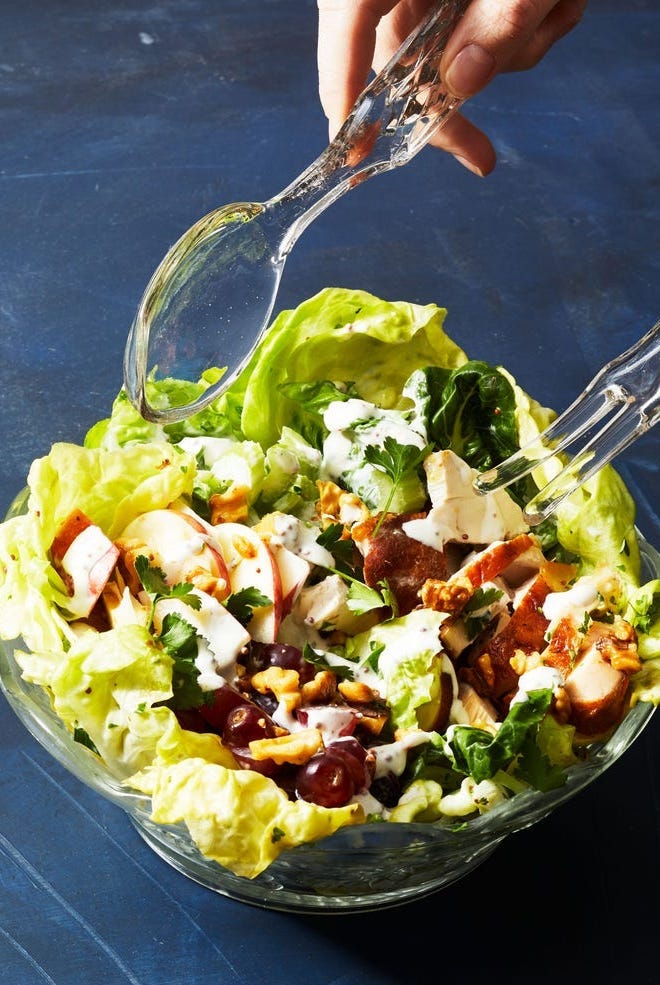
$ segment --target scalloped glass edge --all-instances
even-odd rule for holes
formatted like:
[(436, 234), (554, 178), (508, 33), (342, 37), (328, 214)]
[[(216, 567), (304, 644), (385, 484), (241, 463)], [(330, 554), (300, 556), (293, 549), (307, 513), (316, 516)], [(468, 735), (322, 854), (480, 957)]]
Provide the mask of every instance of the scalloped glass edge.
[[(74, 741), (70, 732), (54, 713), (46, 690), (23, 680), (13, 654), (22, 641), (0, 641), (0, 687), (13, 711), (39, 744), (80, 781), (125, 811), (145, 842), (172, 867), (204, 887), (232, 899), (269, 909), (299, 913), (368, 911), (398, 905), (427, 896), (464, 877), (485, 860), (506, 837), (535, 824), (593, 782), (625, 752), (647, 726), (656, 709), (653, 704), (637, 701), (608, 740), (592, 748), (588, 759), (569, 769), (566, 785), (549, 793), (528, 789), (456, 830), (436, 823), (374, 823), (344, 827), (328, 838), (284, 852), (264, 873), (252, 880), (237, 876), (200, 854), (184, 824), (158, 825), (151, 820), (150, 798), (122, 785), (87, 748)], [(638, 531), (643, 578), (660, 577), (660, 555)], [(6, 518), (23, 513), (27, 505), (26, 489), (14, 499)]]

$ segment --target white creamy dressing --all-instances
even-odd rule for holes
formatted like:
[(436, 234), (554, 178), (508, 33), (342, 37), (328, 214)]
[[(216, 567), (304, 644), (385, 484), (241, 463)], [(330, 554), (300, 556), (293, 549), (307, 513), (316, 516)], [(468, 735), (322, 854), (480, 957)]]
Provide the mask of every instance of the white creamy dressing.
[(370, 793), (368, 789), (363, 789), (355, 794), (351, 799), (350, 804), (360, 804), (367, 815), (382, 815), (386, 818), (389, 813), (388, 809)]
[(300, 464), (297, 456), (290, 450), (279, 445), (274, 445), (269, 450), (269, 460), (272, 468), (276, 467), (278, 471), (288, 475), (296, 475), (300, 469)]
[(356, 713), (352, 708), (334, 705), (314, 705), (299, 709), (306, 714), (306, 728), (316, 728), (321, 732), (325, 746), (334, 740), (351, 733), (356, 717)]
[(270, 716), (275, 723), (281, 727), (292, 733), (303, 729), (303, 727), (297, 718), (289, 708), (286, 702), (286, 698), (284, 695), (279, 701), (277, 706)]
[(288, 514), (276, 514), (273, 521), (273, 532), (271, 536), (272, 543), (283, 547), (312, 564), (327, 568), (334, 568), (334, 559), (332, 554), (316, 541), (320, 531), (315, 527), (308, 525), (296, 517)]
[(525, 701), (528, 699), (529, 692), (537, 690), (547, 689), (551, 689), (554, 694), (555, 689), (563, 684), (563, 676), (556, 668), (548, 666), (538, 666), (522, 673), (518, 681), (518, 689), (513, 697), (511, 701), (511, 705)]
[[(428, 652), (438, 653), (441, 649), (436, 626), (424, 621), (425, 614), (428, 610), (421, 609), (412, 611), (407, 618), (406, 628), (404, 632), (383, 636), (385, 647), (379, 659), (379, 672), (385, 679), (395, 672), (398, 665), (420, 653)], [(447, 614), (441, 613), (434, 614), (446, 618)], [(417, 612), (423, 615), (417, 618)]]
[(172, 598), (159, 600), (156, 604), (154, 614), (154, 623), (159, 633), (166, 614), (175, 613), (195, 628), (198, 639), (198, 654), (194, 662), (199, 671), (198, 684), (202, 690), (215, 690), (226, 683), (233, 683), (236, 676), (236, 665), (239, 657), (251, 639), (249, 633), (220, 602), (206, 593), (193, 588), (192, 593), (201, 599), (200, 610), (194, 610), (180, 599)]
[(329, 432), (323, 444), (322, 473), (324, 477), (336, 480), (350, 471), (354, 479), (354, 484), (360, 485), (368, 481), (373, 469), (364, 459), (364, 450), (368, 445), (383, 446), (386, 437), (391, 437), (402, 445), (414, 445), (421, 449), (425, 447), (426, 438), (410, 427), (400, 412), (384, 410), (364, 400), (353, 398), (346, 401), (332, 401), (324, 413), (324, 422)]
[(178, 569), (185, 562), (202, 554), (207, 544), (208, 538), (206, 534), (194, 530), (191, 524), (186, 525), (190, 527), (189, 531), (158, 545), (158, 554), (166, 573), (168, 568)]
[(401, 775), (406, 767), (408, 751), (416, 746), (424, 744), (431, 740), (435, 733), (420, 730), (406, 733), (402, 738), (391, 743), (373, 747), (372, 751), (375, 755), (376, 764), (375, 766), (374, 779), (392, 773), (397, 776)]
[(552, 627), (565, 618), (569, 618), (576, 624), (580, 624), (584, 619), (585, 614), (595, 608), (600, 600), (598, 585), (595, 579), (588, 575), (580, 578), (567, 590), (549, 594), (543, 604), (543, 614), (549, 621)]
[(426, 517), (409, 521), (402, 526), (408, 536), (439, 551), (449, 542), (488, 544), (527, 531), (528, 527), (519, 506), (514, 502), (504, 489), (482, 495), (477, 492), (473, 484), (478, 472), (451, 451), (445, 450), (431, 454), (424, 463), (432, 506)]

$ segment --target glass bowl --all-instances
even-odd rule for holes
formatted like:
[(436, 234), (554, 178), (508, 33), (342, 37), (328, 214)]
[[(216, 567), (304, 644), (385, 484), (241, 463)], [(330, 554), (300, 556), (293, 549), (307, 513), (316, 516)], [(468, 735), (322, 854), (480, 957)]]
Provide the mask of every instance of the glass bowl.
[[(36, 740), (78, 779), (124, 810), (145, 842), (164, 860), (193, 881), (229, 898), (269, 909), (293, 912), (355, 912), (394, 906), (422, 898), (460, 879), (486, 859), (505, 838), (538, 822), (596, 780), (627, 750), (651, 720), (655, 707), (650, 703), (638, 702), (607, 741), (593, 745), (589, 758), (570, 768), (565, 786), (547, 793), (529, 789), (455, 830), (432, 823), (375, 823), (344, 827), (328, 838), (287, 851), (254, 880), (237, 876), (201, 855), (184, 825), (159, 825), (150, 820), (151, 798), (126, 788), (90, 751), (76, 741), (52, 710), (46, 690), (23, 680), (12, 652), (22, 641), (0, 642), (0, 685), (11, 707)], [(639, 534), (644, 580), (660, 577), (660, 554)], [(25, 510), (25, 496), (16, 499), (7, 517)]]

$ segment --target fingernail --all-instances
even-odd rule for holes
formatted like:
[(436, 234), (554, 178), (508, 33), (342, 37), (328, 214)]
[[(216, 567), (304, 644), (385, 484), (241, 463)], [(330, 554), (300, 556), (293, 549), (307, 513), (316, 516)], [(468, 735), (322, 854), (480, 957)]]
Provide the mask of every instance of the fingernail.
[(483, 88), (494, 74), (496, 69), (496, 62), (493, 55), (475, 43), (468, 45), (458, 53), (445, 73), (445, 82), (452, 92), (461, 97), (468, 97)]
[(456, 161), (457, 161), (467, 169), (476, 175), (483, 178), (484, 176), (484, 172), (471, 162), (465, 158), (459, 155), (455, 154), (454, 156)]

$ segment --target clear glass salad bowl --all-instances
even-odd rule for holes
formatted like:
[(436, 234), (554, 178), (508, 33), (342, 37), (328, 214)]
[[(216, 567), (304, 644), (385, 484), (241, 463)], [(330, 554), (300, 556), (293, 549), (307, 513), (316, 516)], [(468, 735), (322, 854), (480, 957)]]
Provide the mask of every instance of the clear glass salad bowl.
[[(424, 897), (464, 877), (487, 858), (505, 838), (536, 823), (593, 782), (624, 754), (650, 721), (656, 707), (647, 702), (637, 702), (608, 740), (592, 747), (589, 757), (569, 769), (567, 781), (561, 788), (545, 793), (534, 790), (519, 793), (507, 802), (453, 830), (435, 823), (373, 823), (346, 827), (316, 843), (304, 845), (284, 853), (259, 876), (252, 880), (239, 877), (201, 855), (184, 825), (159, 825), (150, 820), (150, 798), (124, 787), (92, 752), (77, 742), (53, 711), (46, 690), (23, 680), (13, 654), (21, 641), (0, 642), (0, 685), (10, 705), (31, 734), (61, 764), (92, 789), (123, 809), (146, 843), (169, 864), (189, 878), (222, 895), (252, 905), (289, 912), (354, 912), (394, 906)], [(644, 578), (660, 578), (660, 554), (639, 535)], [(7, 518), (25, 511), (26, 495), (22, 493), (12, 505)]]

